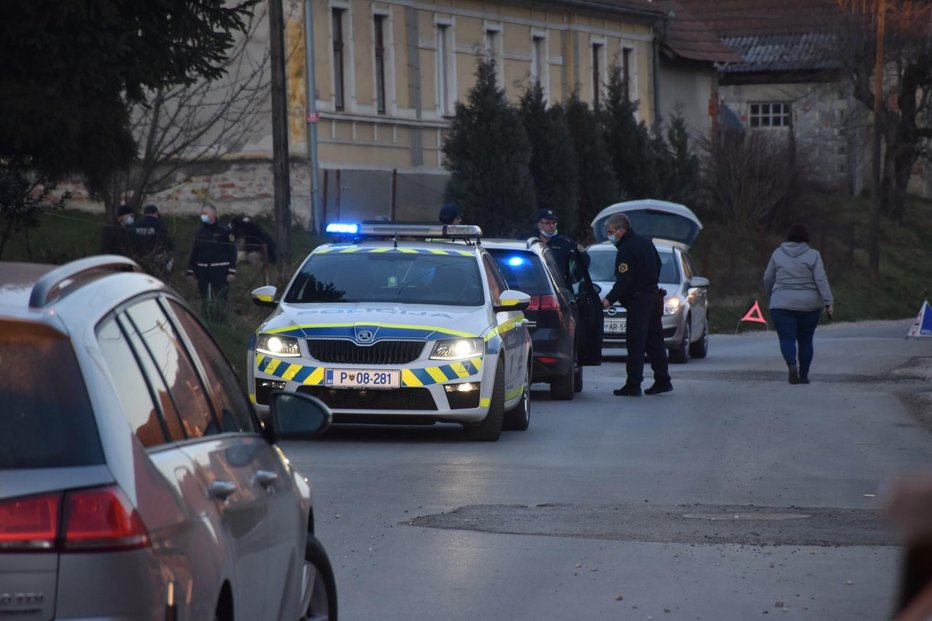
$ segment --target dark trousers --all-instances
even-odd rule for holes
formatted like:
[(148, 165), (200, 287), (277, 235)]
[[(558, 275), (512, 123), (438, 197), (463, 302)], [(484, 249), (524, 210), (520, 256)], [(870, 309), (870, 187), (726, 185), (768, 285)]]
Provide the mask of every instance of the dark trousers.
[(662, 319), (663, 305), (663, 296), (656, 292), (652, 293), (633, 294), (625, 304), (627, 312), (626, 341), (627, 354), (626, 359), (627, 385), (639, 387), (643, 379), (643, 370), (645, 355), (649, 358), (655, 382), (663, 384), (671, 381), (668, 369), (667, 355), (663, 337)]
[(798, 372), (800, 377), (808, 377), (811, 364), (814, 355), (813, 340), (815, 330), (821, 313), (821, 309), (810, 311), (799, 311), (783, 309), (771, 309), (771, 316), (778, 335), (781, 353), (788, 366), (797, 366), (797, 346), (798, 348)]
[(203, 299), (208, 300), (227, 299), (229, 288), (227, 277), (229, 270), (227, 266), (198, 266), (195, 271), (199, 290)]

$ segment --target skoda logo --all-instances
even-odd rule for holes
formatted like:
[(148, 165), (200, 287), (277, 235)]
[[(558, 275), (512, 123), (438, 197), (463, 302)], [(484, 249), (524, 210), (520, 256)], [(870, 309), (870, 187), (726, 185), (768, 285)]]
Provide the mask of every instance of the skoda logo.
[(357, 333), (357, 340), (361, 342), (371, 342), (374, 336), (373, 332), (369, 330), (362, 330)]
[(613, 316), (617, 314), (617, 310), (614, 306), (610, 306), (606, 311), (609, 316)]

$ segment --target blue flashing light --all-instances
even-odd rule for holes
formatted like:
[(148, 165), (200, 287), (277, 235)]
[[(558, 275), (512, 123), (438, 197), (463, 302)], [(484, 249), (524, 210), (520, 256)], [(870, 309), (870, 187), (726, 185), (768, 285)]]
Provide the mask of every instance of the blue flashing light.
[(359, 225), (354, 223), (328, 223), (325, 229), (326, 233), (337, 234), (357, 234), (359, 230)]
[(511, 256), (506, 261), (507, 265), (512, 267), (516, 267), (521, 266), (527, 263), (527, 261), (524, 257), (518, 256)]

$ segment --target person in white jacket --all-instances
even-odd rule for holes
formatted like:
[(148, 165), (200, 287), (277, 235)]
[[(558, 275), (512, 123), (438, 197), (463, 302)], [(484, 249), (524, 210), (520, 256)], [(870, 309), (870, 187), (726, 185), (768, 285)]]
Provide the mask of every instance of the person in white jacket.
[(763, 279), (764, 289), (769, 295), (770, 313), (778, 335), (781, 352), (788, 368), (788, 377), (791, 384), (809, 384), (809, 372), (814, 353), (813, 338), (822, 310), (831, 318), (833, 309), (833, 298), (820, 253), (809, 246), (809, 231), (803, 224), (795, 224), (790, 227), (787, 238), (773, 253), (766, 268)]

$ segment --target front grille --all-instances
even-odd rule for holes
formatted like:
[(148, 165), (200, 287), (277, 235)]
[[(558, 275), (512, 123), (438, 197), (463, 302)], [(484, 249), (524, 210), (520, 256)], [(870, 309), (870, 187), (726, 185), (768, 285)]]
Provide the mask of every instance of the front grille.
[(404, 388), (389, 390), (334, 389), (321, 386), (301, 386), (296, 390), (316, 397), (325, 403), (333, 410), (359, 409), (372, 410), (438, 410), (428, 388)]
[(372, 365), (396, 365), (409, 363), (417, 359), (422, 353), (426, 341), (398, 340), (386, 340), (378, 341), (371, 345), (359, 345), (352, 341), (341, 339), (308, 339), (307, 344), (311, 355), (320, 362), (339, 364)]

